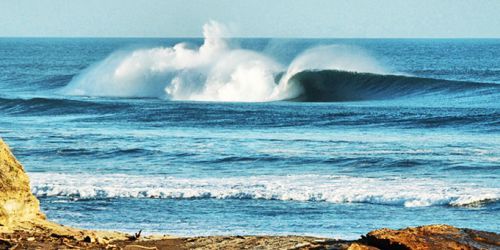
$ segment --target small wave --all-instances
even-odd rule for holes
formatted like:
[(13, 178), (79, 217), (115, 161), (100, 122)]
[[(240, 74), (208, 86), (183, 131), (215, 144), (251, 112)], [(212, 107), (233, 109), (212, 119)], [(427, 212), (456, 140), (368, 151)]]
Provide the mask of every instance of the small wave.
[[(162, 152), (158, 150), (153, 150), (138, 148), (114, 148), (110, 149), (90, 148), (65, 148), (63, 149), (57, 149), (54, 153), (66, 157), (79, 157), (86, 156), (94, 158), (104, 159), (109, 158), (120, 156), (125, 156), (129, 157), (138, 156), (152, 155), (157, 154)], [(42, 154), (47, 155), (54, 155), (52, 151), (43, 151)]]
[(500, 188), (489, 188), (466, 184), (451, 183), (433, 179), (417, 178), (373, 178), (327, 175), (256, 176), (246, 177), (214, 178), (179, 178), (163, 176), (146, 176), (111, 174), (95, 176), (87, 174), (72, 174), (30, 173), (33, 193), (40, 197), (64, 197), (82, 199), (139, 198), (178, 199), (247, 199), (280, 200), (340, 203), (365, 203), (411, 207), (426, 206), (477, 206), (500, 201)]
[(129, 104), (118, 103), (96, 102), (89, 100), (88, 101), (67, 99), (47, 98), (35, 97), (37, 98), (29, 98), (25, 99), (21, 98), (0, 98), (0, 109), (7, 114), (26, 114), (35, 113), (38, 115), (50, 115), (73, 114), (89, 114), (104, 113), (121, 109)]
[(233, 156), (229, 156), (225, 157), (217, 158), (211, 161), (207, 161), (207, 163), (227, 163), (246, 162), (255, 162), (259, 161), (268, 162), (274, 162), (282, 160), (283, 159), (279, 157), (275, 157), (266, 155), (266, 156), (245, 157)]

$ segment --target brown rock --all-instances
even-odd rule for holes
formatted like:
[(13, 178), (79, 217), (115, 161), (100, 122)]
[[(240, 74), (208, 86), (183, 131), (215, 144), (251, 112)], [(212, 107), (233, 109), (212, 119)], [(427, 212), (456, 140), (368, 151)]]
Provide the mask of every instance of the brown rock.
[(109, 241), (105, 239), (100, 237), (96, 237), (96, 243), (101, 245), (105, 245), (109, 243)]
[(347, 250), (380, 250), (379, 248), (371, 246), (369, 246), (362, 244), (356, 243), (352, 243), (354, 244), (351, 244)]
[(373, 231), (362, 237), (362, 241), (368, 245), (377, 247), (383, 249), (393, 249), (397, 250), (402, 249), (428, 250), (435, 249), (455, 249), (459, 250), (486, 249), (500, 249), (500, 234), (468, 229), (461, 229), (446, 225), (430, 225), (412, 228), (412, 227), (400, 230), (382, 229)]
[(39, 208), (39, 203), (35, 196), (31, 192), (29, 179), (22, 166), (13, 155), (8, 147), (0, 137), (0, 224), (8, 227), (16, 224), (19, 222), (32, 220), (36, 218), (45, 218)]

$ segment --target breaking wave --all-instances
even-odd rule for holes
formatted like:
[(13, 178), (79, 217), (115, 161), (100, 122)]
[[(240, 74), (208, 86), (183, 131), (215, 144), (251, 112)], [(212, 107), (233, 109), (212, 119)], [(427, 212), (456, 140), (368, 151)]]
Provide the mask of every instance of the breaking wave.
[(172, 47), (159, 47), (115, 52), (102, 61), (90, 67), (74, 78), (67, 86), (62, 89), (62, 93), (71, 95), (129, 97), (150, 97), (174, 100), (207, 101), (260, 102), (283, 100), (322, 102), (371, 100), (376, 99), (391, 99), (412, 95), (423, 95), (431, 93), (443, 93), (465, 91), (481, 91), (478, 95), (499, 93), (500, 85), (494, 84), (442, 80), (405, 76), (391, 73), (359, 48), (345, 45), (321, 46), (309, 49), (300, 54), (287, 66), (280, 64), (271, 56), (254, 51), (239, 48), (231, 44), (227, 37), (225, 26), (213, 21), (203, 25), (204, 42), (200, 47), (185, 43), (179, 43)]
[(422, 178), (405, 178), (401, 177), (373, 178), (344, 176), (324, 175), (257, 176), (245, 177), (215, 178), (182, 178), (162, 176), (142, 176), (118, 174), (111, 174), (96, 176), (89, 174), (74, 174), (30, 173), (33, 193), (40, 197), (65, 197), (79, 199), (136, 198), (181, 199), (247, 199), (282, 200), (341, 203), (365, 203), (411, 207), (422, 206), (477, 206), (497, 202), (500, 198), (500, 189), (494, 188), (479, 187), (471, 184), (461, 184)]
[(199, 47), (186, 43), (180, 43), (172, 47), (159, 47), (129, 51), (117, 51), (102, 61), (90, 67), (74, 78), (67, 86), (62, 89), (62, 93), (72, 95), (98, 96), (135, 97), (154, 97), (175, 100), (220, 101), (231, 101), (252, 102), (290, 99), (300, 94), (300, 89), (288, 85), (288, 80), (301, 71), (315, 69), (315, 70), (328, 69), (347, 71), (379, 73), (386, 73), (384, 69), (361, 50), (353, 47), (342, 45), (321, 46), (307, 50), (292, 61), (288, 67), (283, 66), (270, 56), (254, 51), (242, 49), (232, 46), (226, 38), (224, 26), (212, 21), (203, 26), (204, 43)]

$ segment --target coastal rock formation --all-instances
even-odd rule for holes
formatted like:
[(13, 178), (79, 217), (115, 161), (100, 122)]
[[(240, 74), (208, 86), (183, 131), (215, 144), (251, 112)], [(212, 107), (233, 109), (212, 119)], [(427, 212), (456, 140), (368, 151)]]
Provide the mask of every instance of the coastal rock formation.
[(456, 228), (448, 225), (428, 225), (430, 226), (411, 227), (400, 230), (394, 230), (385, 228), (376, 230), (369, 233), (361, 239), (365, 244), (383, 249), (406, 250), (406, 249), (419, 250), (444, 249), (457, 250), (490, 249), (500, 249), (500, 236), (499, 234), (469, 229)]
[(365, 245), (364, 244), (356, 243), (357, 242), (353, 243), (349, 246), (347, 250), (379, 250), (379, 248)]
[(0, 224), (4, 227), (10, 227), (24, 221), (31, 221), (34, 219), (44, 219), (45, 217), (41, 212), (39, 206), (39, 202), (31, 192), (29, 179), (22, 166), (15, 158), (7, 145), (6, 145), (0, 137)]

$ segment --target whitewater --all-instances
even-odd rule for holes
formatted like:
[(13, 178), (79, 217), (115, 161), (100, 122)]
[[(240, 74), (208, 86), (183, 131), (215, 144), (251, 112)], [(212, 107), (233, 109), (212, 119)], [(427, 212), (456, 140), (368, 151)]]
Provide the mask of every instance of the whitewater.
[(0, 38), (0, 136), (10, 145), (30, 176), (33, 191), (49, 219), (75, 227), (179, 235), (293, 234), (353, 238), (377, 228), (442, 223), (499, 233), (500, 185), (500, 101), (500, 39), (325, 39), (231, 38), (231, 31), (215, 21), (203, 26), (203, 38)]
[(95, 96), (144, 97), (155, 97), (173, 100), (257, 102), (290, 99), (299, 95), (302, 90), (296, 86), (290, 86), (289, 79), (300, 71), (328, 69), (346, 71), (383, 73), (383, 68), (359, 49), (347, 46), (335, 45), (317, 47), (307, 50), (296, 58), (286, 67), (279, 63), (273, 58), (251, 50), (241, 49), (228, 41), (228, 32), (226, 27), (212, 20), (203, 27), (204, 43), (198, 47), (185, 43), (179, 43), (171, 47), (157, 47), (153, 48), (119, 51), (114, 53), (102, 61), (94, 65), (77, 77), (62, 91), (66, 94)]
[(88, 174), (81, 175), (57, 174), (58, 175), (32, 174), (33, 182), (33, 193), (40, 197), (71, 197), (77, 199), (136, 198), (181, 199), (251, 199), (305, 201), (324, 201), (334, 203), (366, 203), (388, 205), (397, 205), (409, 207), (445, 205), (456, 206), (477, 206), (490, 202), (495, 202), (500, 199), (499, 190), (494, 188), (485, 188), (468, 184), (452, 183), (422, 178), (406, 178), (396, 177), (380, 179), (361, 177), (317, 175), (259, 176), (240, 178), (233, 177), (221, 179), (215, 178), (179, 178), (160, 176), (140, 176), (113, 174), (96, 177)]

